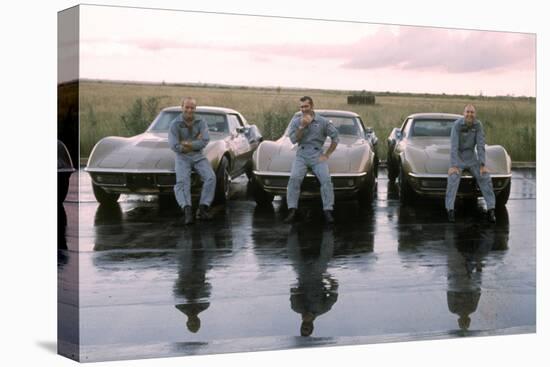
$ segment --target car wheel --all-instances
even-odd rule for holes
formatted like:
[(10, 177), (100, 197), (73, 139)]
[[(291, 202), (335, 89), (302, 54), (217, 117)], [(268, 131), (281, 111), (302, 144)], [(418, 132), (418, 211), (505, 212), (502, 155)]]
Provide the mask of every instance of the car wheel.
[(252, 162), (249, 162), (246, 167), (245, 172), (246, 175), (248, 180), (251, 181), (253, 180), (253, 171)]
[(399, 194), (400, 200), (402, 204), (408, 204), (412, 202), (414, 198), (414, 193), (409, 183), (408, 183), (403, 170), (402, 166), (400, 166), (399, 171)]
[(388, 158), (387, 163), (388, 178), (390, 182), (395, 182), (396, 178), (398, 177), (399, 171), (398, 167), (397, 166), (392, 160), (391, 158)]
[(120, 196), (120, 194), (116, 194), (108, 193), (99, 186), (95, 184), (92, 183), (93, 192), (96, 199), (100, 204), (109, 205), (111, 205), (117, 202), (117, 201)]
[(496, 197), (496, 206), (500, 207), (504, 207), (506, 204), (509, 198), (511, 189), (511, 179), (506, 186)]
[(229, 163), (225, 155), (221, 160), (216, 173), (216, 189), (214, 201), (216, 203), (225, 203), (229, 199), (230, 195), (230, 186), (231, 180), (229, 172)]
[(264, 190), (254, 177), (251, 182), (252, 188), (252, 194), (258, 206), (265, 206), (269, 205), (273, 202), (274, 198), (274, 195)]
[(63, 203), (65, 200), (68, 193), (70, 177), (70, 174), (59, 173), (58, 176), (58, 203)]
[(371, 204), (374, 198), (376, 184), (375, 180), (374, 171), (367, 175), (367, 180), (363, 186), (359, 190), (358, 195), (358, 199), (360, 204), (365, 205)]

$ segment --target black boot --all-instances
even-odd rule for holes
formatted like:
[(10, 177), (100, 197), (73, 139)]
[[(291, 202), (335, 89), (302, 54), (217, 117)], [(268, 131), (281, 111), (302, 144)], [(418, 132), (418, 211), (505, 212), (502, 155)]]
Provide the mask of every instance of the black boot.
[(184, 216), (184, 221), (185, 225), (189, 225), (193, 223), (194, 222), (193, 217), (192, 210), (191, 206), (186, 206), (183, 208)]
[(284, 220), (285, 223), (291, 223), (295, 221), (297, 215), (297, 211), (295, 208), (291, 208), (288, 210), (288, 214), (287, 216)]
[(489, 222), (494, 223), (496, 223), (495, 209), (489, 209), (487, 213), (487, 215)]
[(212, 219), (212, 216), (209, 211), (209, 207), (206, 205), (199, 205), (199, 207), (197, 211), (197, 218), (201, 220), (208, 221)]
[(328, 224), (332, 224), (334, 223), (334, 219), (331, 210), (325, 210), (324, 212), (325, 222)]
[(455, 215), (454, 210), (448, 210), (447, 212), (448, 216), (448, 220), (450, 223), (454, 223), (455, 221)]

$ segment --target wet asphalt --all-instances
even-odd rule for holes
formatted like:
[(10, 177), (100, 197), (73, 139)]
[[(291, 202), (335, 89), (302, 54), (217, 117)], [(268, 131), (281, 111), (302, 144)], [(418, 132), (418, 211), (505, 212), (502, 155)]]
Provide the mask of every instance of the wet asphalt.
[(66, 202), (59, 209), (64, 233), (58, 253), (60, 351), (83, 361), (89, 361), (281, 349), (311, 346), (324, 346), (528, 333), (536, 332), (536, 171), (532, 169), (513, 170), (512, 189), (507, 207), (497, 211), (497, 224), (489, 224), (485, 218), (482, 198), (475, 208), (457, 205), (457, 223), (447, 224), (442, 200), (425, 200), (412, 206), (401, 207), (395, 186), (389, 182), (384, 169), (379, 172), (376, 198), (371, 207), (361, 208), (353, 201), (336, 202), (335, 211), (336, 225), (329, 227), (323, 224), (320, 201), (300, 202), (300, 221), (292, 225), (281, 222), (287, 211), (279, 197), (267, 208), (257, 207), (247, 190), (247, 180), (243, 175), (232, 183), (232, 198), (226, 205), (213, 207), (214, 221), (185, 227), (178, 207), (161, 205), (154, 197), (123, 196), (115, 207), (99, 206), (92, 194), (89, 176), (81, 170), (80, 199), (78, 204), (76, 174)]

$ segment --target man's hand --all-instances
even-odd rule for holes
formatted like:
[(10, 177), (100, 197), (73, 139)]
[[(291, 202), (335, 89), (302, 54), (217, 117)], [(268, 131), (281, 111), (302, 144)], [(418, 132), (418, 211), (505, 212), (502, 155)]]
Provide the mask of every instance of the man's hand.
[(304, 128), (306, 127), (312, 122), (313, 118), (311, 115), (307, 114), (303, 116), (301, 120), (301, 124), (300, 124), (302, 128)]
[(482, 175), (486, 173), (489, 173), (489, 170), (483, 165), (481, 166), (480, 167), (480, 175)]
[(319, 158), (319, 162), (324, 162), (328, 160), (329, 159), (329, 155), (325, 154), (321, 154)]
[(181, 152), (184, 153), (188, 153), (192, 151), (192, 143), (189, 141), (182, 141), (181, 144)]
[(451, 167), (450, 169), (449, 167), (448, 174), (449, 176), (455, 173), (458, 174), (459, 174), (459, 170), (458, 167)]

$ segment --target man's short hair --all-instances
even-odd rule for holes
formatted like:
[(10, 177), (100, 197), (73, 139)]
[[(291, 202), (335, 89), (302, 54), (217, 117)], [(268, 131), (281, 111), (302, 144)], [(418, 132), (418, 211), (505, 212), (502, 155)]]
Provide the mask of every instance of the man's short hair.
[(300, 98), (300, 102), (306, 102), (306, 101), (311, 105), (313, 105), (313, 101), (311, 97), (308, 96), (304, 96)]
[(182, 98), (181, 102), (181, 106), (183, 106), (186, 101), (190, 101), (194, 103), (196, 106), (196, 100), (192, 97), (187, 96), (187, 97)]
[(474, 111), (476, 110), (474, 105), (472, 104), (468, 104), (464, 107), (464, 111), (465, 111), (469, 108), (471, 107)]

